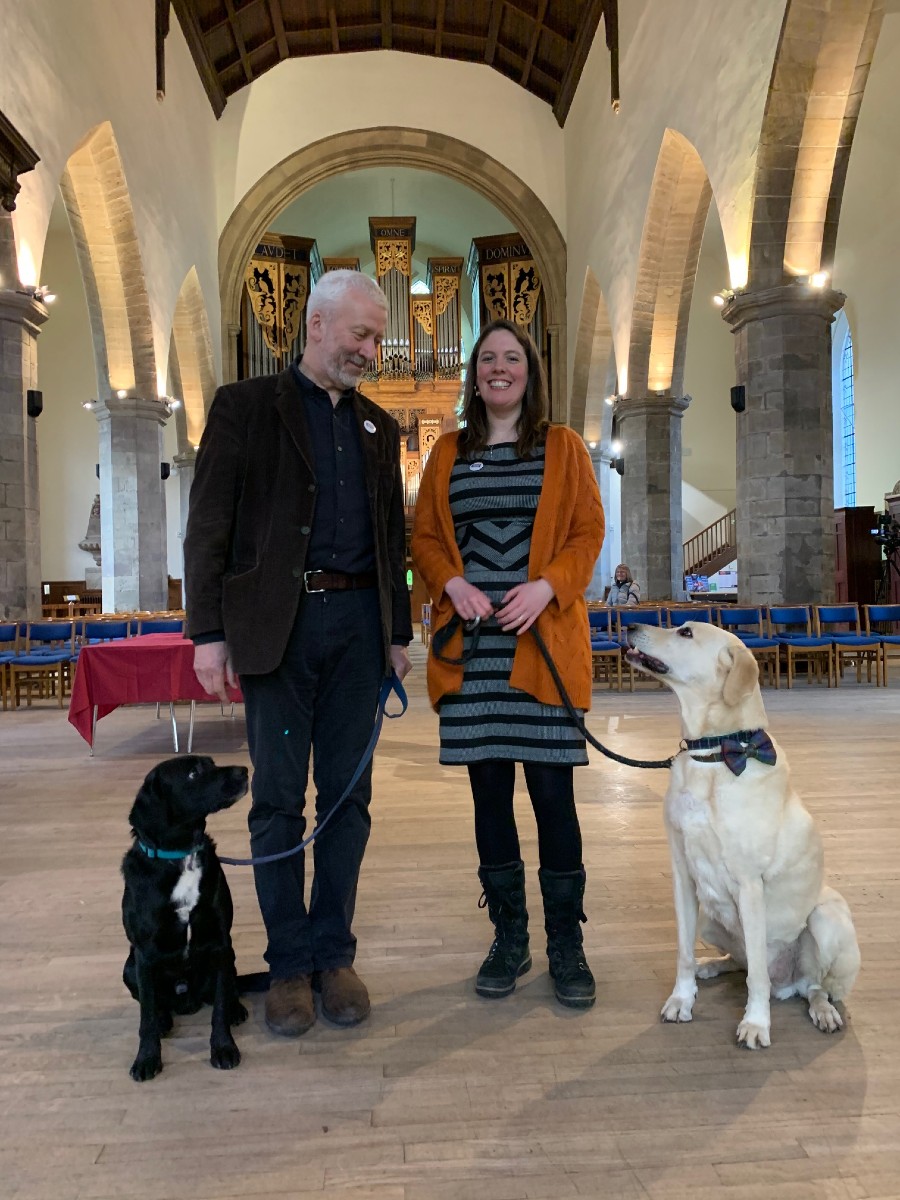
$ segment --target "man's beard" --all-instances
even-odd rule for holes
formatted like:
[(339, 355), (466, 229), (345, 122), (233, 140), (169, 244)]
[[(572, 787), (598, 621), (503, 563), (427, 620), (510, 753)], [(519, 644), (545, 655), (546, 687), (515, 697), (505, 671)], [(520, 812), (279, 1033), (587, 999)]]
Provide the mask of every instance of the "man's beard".
[(368, 364), (362, 357), (343, 354), (334, 359), (331, 365), (331, 376), (343, 389), (354, 389), (359, 382)]

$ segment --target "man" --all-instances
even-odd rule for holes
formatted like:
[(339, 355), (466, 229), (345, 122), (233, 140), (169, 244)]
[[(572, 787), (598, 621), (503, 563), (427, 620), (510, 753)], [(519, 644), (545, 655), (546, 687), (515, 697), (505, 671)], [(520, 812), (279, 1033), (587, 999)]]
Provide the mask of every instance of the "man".
[[(307, 309), (307, 340), (302, 359), (277, 376), (249, 380), (218, 389), (198, 452), (184, 547), (188, 636), (195, 642), (194, 672), (207, 693), (223, 696), (239, 675), (244, 696), (249, 749), (254, 768), (249, 824), (254, 858), (298, 846), (306, 827), (304, 800), (312, 749), (317, 819), (329, 810), (345, 788), (370, 739), (381, 681), (394, 668), (401, 680), (410, 668), (407, 648), (412, 632), (405, 559), (405, 529), (398, 426), (393, 418), (355, 390), (386, 329), (387, 304), (377, 283), (357, 272), (328, 272), (310, 293)], [(283, 1036), (298, 1037), (315, 1022), (314, 988), (321, 992), (322, 1013), (336, 1025), (355, 1025), (369, 1014), (369, 994), (353, 968), (357, 940), (351, 933), (358, 877), (370, 830), (371, 764), (313, 847), (314, 868), (309, 909), (304, 904), (304, 853), (254, 868), (257, 893), (268, 936), (269, 989), (265, 1009), (268, 1028)]]

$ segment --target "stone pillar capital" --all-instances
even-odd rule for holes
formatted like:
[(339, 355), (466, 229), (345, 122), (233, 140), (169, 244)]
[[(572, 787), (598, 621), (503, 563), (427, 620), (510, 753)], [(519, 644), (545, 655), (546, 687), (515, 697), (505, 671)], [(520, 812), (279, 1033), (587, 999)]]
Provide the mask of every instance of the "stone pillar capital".
[(615, 414), (617, 421), (637, 416), (644, 417), (664, 415), (681, 418), (693, 398), (689, 395), (680, 397), (674, 396), (669, 393), (656, 393), (638, 397), (622, 396), (616, 401)]
[(193, 471), (197, 453), (196, 448), (190, 447), (188, 449), (179, 452), (174, 455), (172, 460), (175, 467), (180, 470), (187, 468)]
[(171, 410), (165, 400), (128, 395), (123, 398), (112, 394), (94, 405), (93, 411), (98, 423), (103, 423), (115, 417), (126, 417), (156, 421), (160, 427), (164, 427), (171, 415)]
[(819, 317), (828, 324), (832, 322), (835, 315), (843, 306), (846, 300), (845, 294), (830, 288), (815, 289), (804, 282), (798, 281), (761, 289), (752, 289), (735, 293), (722, 308), (722, 317), (735, 333), (748, 323), (772, 317), (789, 316)]
[(22, 326), (33, 338), (40, 334), (40, 327), (46, 322), (50, 315), (44, 303), (36, 297), (32, 289), (23, 288), (15, 289), (0, 288), (0, 321), (9, 321)]

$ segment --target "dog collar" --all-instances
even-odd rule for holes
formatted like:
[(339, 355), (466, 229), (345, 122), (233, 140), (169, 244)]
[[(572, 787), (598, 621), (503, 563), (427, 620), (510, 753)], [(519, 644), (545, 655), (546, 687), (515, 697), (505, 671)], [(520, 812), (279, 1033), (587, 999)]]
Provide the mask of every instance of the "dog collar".
[(716, 752), (706, 756), (691, 755), (694, 760), (700, 762), (722, 762), (736, 775), (742, 774), (750, 757), (770, 767), (776, 764), (777, 756), (773, 743), (766, 732), (760, 728), (756, 730), (743, 730), (732, 733), (692, 739), (682, 739), (681, 749), (687, 751), (710, 749)]
[(136, 844), (143, 853), (150, 859), (158, 859), (177, 860), (186, 858), (195, 852), (196, 846), (186, 851), (175, 850), (175, 851), (159, 849), (147, 846), (139, 840), (136, 840)]

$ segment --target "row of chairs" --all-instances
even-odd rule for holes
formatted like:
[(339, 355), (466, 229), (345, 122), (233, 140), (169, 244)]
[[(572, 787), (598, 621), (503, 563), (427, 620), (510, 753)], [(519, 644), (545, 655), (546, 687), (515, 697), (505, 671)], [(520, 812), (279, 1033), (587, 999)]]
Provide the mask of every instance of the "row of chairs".
[(184, 613), (138, 614), (131, 615), (119, 614), (66, 621), (10, 622), (0, 623), (0, 693), (4, 712), (10, 702), (18, 709), (24, 695), (28, 707), (34, 698), (56, 698), (60, 708), (70, 689), (79, 653), (82, 646), (153, 633), (183, 632)]
[[(863, 669), (870, 684), (874, 666), (876, 686), (887, 686), (888, 659), (900, 655), (900, 605), (863, 605), (862, 616), (857, 604), (736, 607), (732, 606), (653, 606), (619, 609), (591, 608), (589, 614), (595, 679), (605, 678), (621, 690), (623, 681), (622, 646), (626, 643), (628, 627), (638, 624), (674, 628), (688, 621), (713, 622), (737, 635), (752, 652), (761, 666), (764, 681), (780, 686), (782, 661), (786, 669), (787, 687), (792, 688), (797, 662), (806, 663), (807, 681), (825, 679), (828, 687), (837, 686), (848, 663), (855, 664), (857, 683), (862, 681)], [(630, 691), (634, 689), (635, 672), (628, 663)]]

